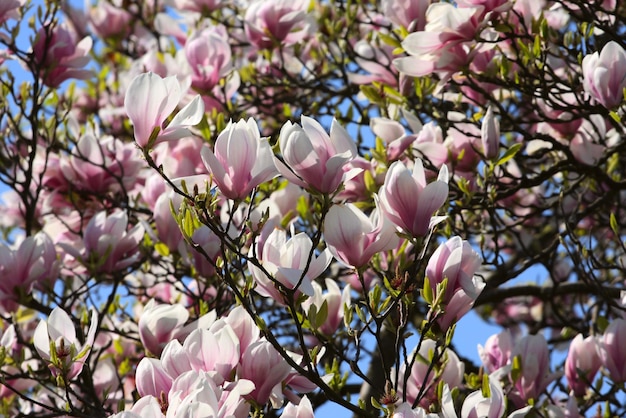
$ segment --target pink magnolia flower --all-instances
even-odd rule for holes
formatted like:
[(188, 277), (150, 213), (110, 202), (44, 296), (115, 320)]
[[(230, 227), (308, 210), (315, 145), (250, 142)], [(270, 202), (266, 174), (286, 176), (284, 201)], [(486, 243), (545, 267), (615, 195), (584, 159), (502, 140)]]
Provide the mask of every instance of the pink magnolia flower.
[(350, 293), (352, 289), (349, 284), (345, 286), (342, 292), (335, 281), (329, 278), (325, 279), (326, 288), (326, 292), (324, 293), (321, 286), (315, 282), (312, 283), (314, 290), (314, 295), (303, 303), (304, 311), (308, 312), (310, 306), (315, 305), (319, 313), (325, 303), (328, 314), (326, 321), (319, 326), (319, 331), (323, 334), (330, 336), (335, 335), (344, 318), (344, 306), (350, 306), (351, 302)]
[(224, 320), (236, 334), (240, 345), (240, 356), (241, 358), (249, 345), (259, 340), (260, 336), (260, 330), (252, 319), (241, 305), (239, 305), (233, 309)]
[[(215, 274), (215, 262), (220, 253), (221, 243), (219, 238), (210, 228), (205, 225), (201, 225), (198, 229), (195, 230), (191, 238), (191, 241), (202, 249), (202, 252), (193, 248), (189, 248), (185, 250), (191, 252), (191, 259), (186, 262), (193, 265), (200, 276), (207, 278)], [(206, 259), (208, 255), (209, 260)]]
[(626, 347), (626, 319), (619, 318), (612, 321), (606, 329), (600, 345), (600, 353), (602, 364), (609, 374), (614, 383), (619, 383), (626, 382), (626, 352), (623, 347)]
[(378, 209), (374, 210), (369, 217), (367, 216), (353, 204), (349, 203), (344, 205), (335, 205), (331, 207), (326, 217), (324, 225), (324, 237), (329, 249), (334, 257), (347, 265), (358, 268), (366, 265), (375, 254), (395, 248), (398, 242), (398, 238), (394, 227)]
[(242, 199), (249, 195), (252, 190), (262, 183), (276, 176), (278, 173), (274, 164), (273, 154), (267, 138), (262, 138), (255, 120), (251, 118), (246, 121), (241, 120), (236, 123), (229, 122), (225, 130), (220, 133), (216, 141), (213, 152), (209, 147), (202, 148), (201, 155), (206, 167), (210, 172), (221, 193), (229, 199)]
[(137, 366), (135, 377), (137, 391), (141, 397), (151, 395), (159, 399), (163, 398), (168, 394), (173, 382), (172, 376), (169, 375), (164, 369), (159, 359), (144, 357)]
[(396, 161), (390, 166), (385, 178), (384, 184), (378, 193), (383, 211), (392, 222), (406, 232), (416, 237), (425, 236), (434, 225), (443, 219), (439, 217), (433, 217), (434, 212), (440, 208), (446, 200), (448, 193), (448, 171), (445, 165), (441, 168), (437, 181), (427, 184), (421, 159), (416, 159), (412, 172), (400, 161)]
[(85, 37), (79, 42), (76, 41), (74, 33), (63, 26), (58, 26), (46, 29), (42, 27), (37, 33), (33, 47), (33, 57), (40, 69), (40, 77), (45, 85), (52, 87), (58, 87), (62, 82), (71, 78), (82, 79), (86, 79), (92, 76), (93, 71), (81, 69), (90, 62), (90, 58), (88, 55), (93, 43), (90, 37)]
[(459, 387), (463, 381), (464, 365), (453, 351), (446, 348), (439, 360), (439, 364), (445, 364), (439, 377), (435, 382), (435, 372), (429, 368), (435, 352), (435, 350), (440, 350), (434, 340), (426, 339), (422, 341), (418, 354), (414, 353), (409, 357), (409, 361), (413, 355), (417, 356), (412, 365), (410, 370), (406, 370), (407, 364), (402, 364), (400, 371), (400, 382), (406, 381), (406, 386), (399, 386), (398, 392), (402, 399), (406, 399), (410, 404), (414, 403), (423, 386), (427, 388), (424, 393), (424, 397), (420, 400), (419, 405), (426, 408), (436, 400), (436, 387), (438, 382), (442, 381), (452, 387)]
[(60, 158), (60, 170), (65, 178), (73, 188), (97, 194), (113, 191), (118, 191), (123, 187), (130, 191), (136, 184), (138, 175), (145, 165), (145, 161), (140, 160), (140, 154), (132, 144), (125, 144), (121, 141), (109, 136), (97, 138), (95, 132), (86, 132), (78, 141), (68, 158)]
[(267, 340), (262, 339), (249, 345), (241, 359), (238, 371), (239, 378), (249, 380), (255, 384), (255, 388), (248, 396), (261, 405), (267, 403), (276, 386), (279, 386), (279, 391), (283, 391), (280, 387), (281, 383), (289, 374), (291, 367), (285, 360)]
[(7, 21), (9, 19), (19, 19), (20, 15), (20, 11), (18, 9), (24, 4), (25, 0), (4, 0), (0, 5), (0, 25)]
[(155, 355), (160, 355), (164, 347), (177, 336), (189, 317), (189, 312), (182, 304), (157, 304), (155, 300), (151, 299), (146, 305), (139, 319), (138, 326), (139, 336), (142, 343), (149, 352)]
[(278, 45), (287, 46), (292, 45), (304, 39), (307, 35), (306, 12), (308, 2), (304, 0), (255, 0), (248, 5), (244, 19), (244, 27), (247, 40), (260, 49), (270, 49)]
[(294, 405), (293, 403), (289, 402), (285, 407), (282, 414), (281, 413), (281, 418), (314, 418), (314, 414), (311, 403), (305, 394), (298, 405)]
[[(252, 250), (250, 256), (258, 258), (265, 272), (250, 262), (248, 264), (257, 285), (256, 291), (263, 296), (273, 298), (279, 303), (284, 299), (273, 279), (286, 288), (296, 290), (295, 299), (301, 292), (309, 296), (313, 296), (314, 292), (311, 282), (325, 271), (332, 259), (331, 255), (327, 248), (316, 256), (312, 251), (313, 244), (309, 236), (304, 233), (299, 233), (288, 239), (286, 231), (268, 224), (265, 230)], [(268, 230), (272, 231), (266, 236)]]
[(605, 45), (600, 53), (596, 52), (585, 56), (582, 62), (583, 78), (583, 86), (585, 90), (589, 95), (603, 106), (609, 109), (613, 108), (621, 104), (624, 98), (623, 91), (626, 86), (626, 51), (619, 44), (614, 41), (610, 41)]
[(233, 371), (239, 363), (240, 357), (240, 352), (239, 341), (236, 334), (228, 324), (216, 322), (210, 329), (196, 329), (186, 338), (183, 344), (183, 348), (187, 353), (189, 357), (192, 369), (198, 371), (205, 371), (216, 372), (225, 380), (229, 379)]
[(505, 416), (509, 418), (519, 418), (526, 417), (532, 406), (528, 406), (514, 411), (507, 416), (506, 413), (506, 398), (502, 387), (495, 376), (489, 375), (489, 385), (490, 397), (485, 397), (482, 390), (474, 391), (467, 396), (463, 403), (460, 415), (457, 415), (454, 406), (454, 401), (448, 384), (444, 386), (441, 401), (441, 418), (501, 418)]
[(396, 405), (391, 418), (440, 418), (439, 414), (433, 413), (428, 413), (421, 407), (412, 408), (412, 405), (408, 402), (403, 402), (397, 405)]
[[(96, 332), (98, 325), (98, 315), (94, 308), (91, 312), (91, 322), (84, 345), (78, 341), (74, 324), (68, 314), (61, 307), (53, 309), (47, 321), (41, 320), (35, 330), (33, 337), (33, 343), (41, 358), (48, 362), (51, 371), (55, 377), (62, 376), (66, 383), (80, 374), (94, 342)], [(51, 353), (51, 348), (55, 350)]]
[(490, 397), (485, 397), (480, 389), (469, 394), (463, 403), (461, 411), (461, 416), (465, 418), (502, 418), (506, 413), (506, 398), (501, 385), (496, 379), (490, 377), (489, 381)]
[(599, 353), (599, 345), (596, 337), (590, 336), (584, 339), (582, 334), (578, 334), (571, 342), (569, 351), (565, 363), (565, 375), (569, 385), (575, 396), (583, 396), (586, 392), (593, 382), (595, 376), (601, 365), (601, 361)]
[(248, 395), (253, 388), (252, 382), (245, 380), (239, 380), (227, 386), (221, 386), (222, 382), (216, 382), (215, 377), (212, 373), (203, 371), (189, 371), (177, 377), (174, 381), (168, 397), (166, 417), (206, 417), (225, 418), (229, 417), (244, 418), (249, 416), (250, 405), (245, 402), (244, 396)]
[(178, 112), (166, 126), (165, 122), (176, 108), (181, 100), (184, 92), (175, 77), (162, 78), (154, 73), (150, 72), (141, 74), (133, 79), (126, 92), (124, 103), (124, 107), (133, 125), (135, 140), (140, 147), (149, 150), (158, 142), (183, 138), (190, 135), (189, 127), (196, 125), (201, 121), (204, 113), (204, 105), (199, 95)]
[(383, 140), (386, 144), (387, 157), (389, 161), (393, 161), (399, 159), (402, 155), (410, 146), (416, 140), (417, 136), (413, 134), (410, 135), (406, 133), (404, 128), (399, 122), (385, 118), (372, 118), (370, 124), (370, 128), (375, 135)]
[(500, 128), (498, 119), (495, 116), (492, 107), (489, 106), (483, 120), (481, 128), (481, 140), (483, 153), (487, 159), (492, 159), (498, 156), (500, 141)]
[(429, 6), (426, 15), (427, 23), (424, 30), (409, 34), (401, 44), (409, 56), (395, 59), (393, 63), (398, 70), (402, 73), (417, 77), (438, 73), (442, 73), (442, 79), (446, 80), (453, 73), (459, 70), (469, 59), (467, 44), (473, 41), (482, 24), (483, 7), (461, 8), (449, 3), (434, 3)]
[(35, 287), (41, 289), (52, 289), (59, 273), (60, 264), (54, 244), (47, 234), (40, 232), (23, 240), (17, 248), (11, 248), (0, 242), (0, 307), (9, 312), (17, 310), (17, 302), (21, 297), (30, 293)]
[(132, 31), (132, 15), (122, 6), (122, 2), (118, 0), (112, 0), (108, 1), (99, 1), (96, 7), (90, 7), (87, 14), (90, 25), (95, 33), (102, 38), (119, 36), (121, 37), (126, 36)]
[(279, 142), (281, 153), (285, 163), (277, 160), (277, 166), (283, 176), (292, 182), (306, 188), (310, 188), (320, 192), (330, 194), (336, 191), (340, 184), (348, 177), (352, 177), (357, 172), (345, 173), (342, 169), (347, 163), (355, 158), (358, 154), (355, 143), (344, 128), (333, 119), (329, 136), (319, 123), (310, 117), (301, 116), (302, 127), (287, 121), (281, 129)]
[(402, 26), (410, 31), (423, 31), (426, 24), (426, 14), (427, 10), (430, 5), (432, 0), (381, 0), (381, 10), (383, 15), (397, 25)]
[(231, 48), (226, 38), (215, 28), (207, 28), (201, 31), (194, 32), (185, 44), (184, 49), (186, 59), (191, 69), (191, 74), (192, 86), (195, 90), (210, 92), (214, 87), (218, 85), (220, 79), (224, 78), (232, 71), (231, 54)]
[(85, 265), (91, 271), (103, 273), (111, 273), (124, 270), (140, 259), (139, 245), (143, 237), (144, 229), (140, 223), (128, 230), (128, 217), (125, 211), (117, 211), (108, 216), (105, 211), (101, 211), (90, 220), (83, 233), (83, 249), (69, 244), (60, 244), (65, 251)]
[(456, 236), (449, 239), (438, 247), (430, 258), (426, 268), (426, 275), (428, 278), (433, 292), (436, 292), (438, 284), (442, 283), (444, 279), (448, 280), (443, 299), (444, 304), (448, 304), (455, 293), (462, 291), (470, 297), (476, 299), (484, 287), (484, 282), (476, 277), (474, 275), (482, 263), (482, 259), (478, 253), (474, 251), (468, 241), (462, 240), (460, 237)]
[(511, 359), (511, 354), (513, 347), (513, 338), (510, 331), (507, 329), (500, 333), (493, 335), (487, 339), (484, 347), (480, 345), (478, 347), (478, 352), (484, 366), (488, 373), (492, 373), (500, 369), (510, 363)]
[(552, 379), (550, 372), (550, 355), (547, 343), (545, 339), (542, 335), (526, 335), (517, 342), (511, 353), (512, 357), (519, 356), (521, 361), (521, 375), (514, 385), (515, 391), (513, 400), (517, 405), (521, 405), (530, 399), (537, 399), (540, 394), (544, 391)]
[(224, 0), (173, 0), (177, 10), (186, 10), (194, 12), (204, 13), (208, 13), (214, 11), (218, 9), (223, 5), (228, 2)]

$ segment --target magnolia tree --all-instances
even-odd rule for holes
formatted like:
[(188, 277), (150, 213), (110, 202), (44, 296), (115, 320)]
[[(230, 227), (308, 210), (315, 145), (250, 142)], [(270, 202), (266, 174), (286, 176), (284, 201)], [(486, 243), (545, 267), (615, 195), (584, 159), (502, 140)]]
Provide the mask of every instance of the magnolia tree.
[[(474, 0), (363, 0), (324, 2), (297, 0), (99, 0), (80, 5), (59, 1), (4, 0), (0, 5), (0, 53), (1, 111), (0, 178), (2, 189), (0, 264), (0, 416), (44, 417), (312, 417), (322, 404), (336, 405), (317, 414), (362, 417), (564, 417), (625, 415), (626, 347), (625, 284), (626, 133), (624, 121), (626, 77), (626, 8), (622, 1)], [(479, 362), (461, 357), (454, 325), (472, 310), (485, 322), (502, 328), (478, 347)]]

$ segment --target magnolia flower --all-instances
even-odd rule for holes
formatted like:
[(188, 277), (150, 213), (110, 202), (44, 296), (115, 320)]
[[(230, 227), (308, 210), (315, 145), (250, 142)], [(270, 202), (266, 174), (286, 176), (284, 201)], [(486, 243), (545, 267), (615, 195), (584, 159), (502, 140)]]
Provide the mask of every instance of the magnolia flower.
[(478, 347), (478, 352), (484, 367), (488, 373), (492, 373), (502, 368), (511, 362), (511, 354), (513, 347), (513, 338), (510, 331), (507, 329), (500, 333), (490, 336), (487, 340), (484, 347), (480, 345)]
[(278, 45), (286, 46), (295, 44), (303, 39), (307, 35), (306, 14), (306, 10), (309, 3), (304, 0), (257, 0), (252, 2), (248, 5), (244, 19), (244, 27), (247, 40), (259, 48), (271, 48)]
[(38, 32), (33, 47), (33, 57), (40, 69), (40, 76), (44, 84), (50, 87), (58, 87), (62, 82), (71, 78), (82, 79), (86, 79), (92, 76), (93, 71), (81, 69), (90, 62), (90, 58), (88, 55), (93, 43), (90, 37), (85, 37), (81, 41), (77, 42), (75, 33), (63, 26), (57, 26), (52, 28), (48, 27), (46, 28), (42, 27)]
[(512, 398), (520, 406), (530, 399), (537, 399), (540, 394), (544, 391), (552, 379), (550, 372), (550, 355), (547, 343), (545, 339), (542, 335), (526, 335), (516, 344), (512, 351), (512, 357), (519, 356), (521, 363), (521, 375), (514, 385), (515, 391), (515, 395), (519, 396), (519, 399)]
[(481, 130), (481, 140), (484, 156), (489, 160), (498, 156), (500, 141), (500, 128), (498, 119), (494, 115), (493, 108), (489, 106), (482, 123)]
[(313, 296), (305, 301), (302, 305), (307, 313), (311, 305), (315, 305), (318, 313), (326, 303), (327, 316), (325, 321), (319, 327), (319, 331), (324, 334), (330, 336), (334, 335), (342, 322), (344, 318), (344, 306), (351, 306), (350, 292), (352, 291), (350, 284), (346, 285), (342, 292), (334, 279), (325, 279), (326, 292), (323, 292), (322, 287), (314, 281), (312, 284), (315, 292)]
[(267, 138), (261, 138), (258, 127), (254, 119), (250, 118), (246, 121), (241, 120), (236, 123), (230, 121), (225, 130), (220, 133), (212, 151), (208, 146), (203, 148), (201, 152), (202, 158), (206, 167), (211, 173), (214, 181), (223, 195), (230, 199), (243, 199), (256, 187), (262, 183), (278, 175), (273, 159), (273, 154)]
[(34, 287), (45, 289), (52, 288), (59, 272), (60, 264), (54, 244), (47, 234), (40, 232), (23, 240), (17, 248), (11, 248), (0, 242), (0, 306), (8, 311), (16, 311), (17, 303), (21, 294), (25, 295), (30, 293)]
[[(257, 284), (257, 292), (266, 297), (271, 297), (280, 302), (283, 298), (272, 278), (286, 288), (296, 290), (295, 298), (301, 292), (309, 296), (313, 296), (314, 292), (311, 282), (325, 271), (333, 258), (327, 248), (316, 256), (312, 251), (313, 244), (309, 236), (304, 233), (299, 233), (288, 239), (286, 231), (268, 224), (264, 232), (256, 243), (255, 248), (251, 250), (251, 256), (256, 255), (267, 274), (253, 264), (249, 263), (250, 270)], [(268, 230), (272, 231), (265, 237)]]
[(333, 119), (329, 136), (319, 123), (310, 117), (301, 116), (302, 127), (287, 121), (281, 129), (279, 143), (284, 163), (277, 159), (277, 166), (283, 176), (290, 181), (303, 187), (312, 189), (329, 194), (335, 192), (342, 181), (355, 175), (359, 171), (346, 173), (342, 170), (344, 166), (358, 155), (355, 142), (351, 139), (346, 130)]
[(262, 339), (251, 344), (242, 357), (238, 370), (238, 375), (240, 379), (244, 379), (252, 381), (256, 386), (249, 396), (260, 405), (265, 404), (270, 398), (271, 393), (274, 391), (275, 386), (279, 385), (289, 374), (291, 367), (286, 361), (267, 340)]
[(138, 323), (139, 336), (142, 343), (149, 352), (155, 355), (160, 355), (164, 346), (172, 340), (188, 320), (189, 316), (188, 310), (180, 304), (157, 304), (155, 300), (151, 299), (145, 306)]
[(471, 298), (476, 299), (484, 286), (484, 282), (476, 277), (474, 275), (482, 263), (481, 257), (471, 246), (468, 241), (463, 240), (459, 237), (455, 236), (439, 246), (430, 258), (425, 272), (434, 293), (438, 285), (447, 279), (447, 286), (445, 290), (444, 303), (449, 303), (453, 295), (460, 290), (464, 291)]
[(282, 414), (281, 413), (281, 418), (314, 418), (314, 414), (311, 403), (305, 394), (298, 405), (294, 405), (293, 403), (289, 402), (285, 407)]
[(582, 61), (583, 79), (583, 86), (585, 91), (593, 98), (603, 106), (609, 109), (616, 107), (622, 103), (624, 96), (623, 92), (626, 87), (626, 51), (616, 41), (610, 41), (605, 45), (600, 53), (596, 52), (585, 56)]
[(578, 334), (571, 342), (568, 354), (565, 363), (565, 375), (569, 385), (575, 396), (583, 396), (586, 392), (593, 382), (595, 376), (601, 365), (601, 360), (598, 352), (599, 346), (597, 338), (592, 335), (584, 339), (582, 334)]
[(367, 216), (353, 204), (349, 203), (344, 205), (335, 205), (331, 207), (326, 217), (324, 225), (324, 237), (331, 252), (337, 259), (346, 264), (357, 268), (366, 265), (375, 254), (395, 248), (398, 242), (395, 229), (386, 216), (382, 216), (376, 208), (369, 217)]
[(199, 94), (182, 109), (176, 115), (169, 123), (165, 123), (182, 99), (184, 91), (175, 77), (162, 78), (156, 74), (150, 72), (141, 74), (134, 78), (127, 90), (124, 101), (124, 106), (134, 128), (135, 140), (140, 147), (149, 150), (158, 142), (182, 138), (190, 135), (189, 127), (196, 125), (201, 122), (204, 112), (204, 105)]
[(140, 259), (139, 246), (144, 234), (144, 227), (140, 223), (128, 230), (128, 217), (125, 211), (117, 211), (109, 215), (104, 210), (95, 215), (86, 226), (83, 235), (83, 249), (67, 244), (60, 244), (66, 252), (81, 262), (92, 271), (103, 273), (111, 273), (124, 270)]
[(436, 387), (439, 380), (440, 380), (452, 387), (459, 387), (463, 381), (464, 365), (459, 359), (457, 355), (450, 349), (446, 348), (437, 360), (439, 364), (443, 364), (443, 369), (436, 382), (435, 379), (435, 374), (431, 368), (430, 364), (433, 360), (433, 356), (436, 350), (441, 350), (434, 340), (426, 339), (421, 342), (419, 353), (413, 353), (409, 358), (416, 356), (415, 361), (410, 365), (411, 369), (407, 370), (407, 363), (403, 364), (400, 370), (400, 382), (406, 381), (406, 386), (398, 388), (399, 395), (410, 403), (414, 403), (423, 386), (428, 387), (419, 403), (423, 407), (427, 407), (436, 397)]
[(397, 161), (392, 164), (387, 172), (383, 186), (378, 193), (382, 209), (392, 222), (406, 232), (416, 237), (425, 236), (431, 228), (445, 218), (439, 217), (433, 217), (434, 212), (440, 208), (447, 199), (448, 191), (448, 171), (446, 165), (442, 166), (437, 181), (427, 184), (424, 170), (421, 159), (416, 159), (412, 172), (401, 161)]
[(621, 318), (613, 320), (606, 329), (600, 345), (600, 352), (602, 364), (609, 374), (614, 383), (619, 383), (626, 382), (626, 352), (623, 347), (626, 347), (626, 320)]
[(214, 28), (209, 28), (196, 32), (186, 41), (184, 48), (185, 56), (191, 69), (191, 74), (192, 86), (196, 89), (203, 91), (211, 91), (214, 87), (218, 85), (219, 81), (230, 73), (232, 69), (231, 56), (231, 50), (228, 41)]
[(151, 395), (157, 398), (157, 399), (168, 394), (172, 384), (173, 379), (164, 369), (159, 359), (144, 357), (137, 366), (135, 374), (135, 379), (137, 391), (141, 397)]
[(48, 362), (51, 371), (55, 377), (62, 378), (65, 384), (80, 374), (92, 347), (98, 325), (98, 316), (96, 310), (92, 309), (90, 326), (84, 344), (80, 343), (77, 338), (74, 323), (67, 313), (58, 306), (51, 313), (47, 321), (41, 320), (34, 332), (33, 341), (35, 347), (41, 358)]

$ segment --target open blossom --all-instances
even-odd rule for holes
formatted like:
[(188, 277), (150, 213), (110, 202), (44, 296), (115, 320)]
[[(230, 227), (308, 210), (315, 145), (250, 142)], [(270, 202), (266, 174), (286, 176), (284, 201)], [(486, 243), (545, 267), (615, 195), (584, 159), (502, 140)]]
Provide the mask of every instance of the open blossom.
[(57, 26), (55, 27), (46, 29), (42, 27), (37, 34), (33, 48), (33, 55), (35, 62), (39, 65), (41, 69), (39, 74), (44, 84), (50, 87), (58, 87), (62, 82), (71, 78), (80, 79), (85, 79), (90, 77), (94, 74), (89, 70), (82, 69), (90, 60), (89, 53), (93, 43), (90, 37), (85, 37), (78, 43), (75, 34), (64, 26)]
[(145, 162), (140, 159), (140, 154), (134, 145), (125, 143), (110, 136), (98, 138), (94, 132), (90, 131), (81, 136), (68, 158), (60, 159), (59, 167), (64, 177), (74, 188), (93, 193), (105, 193), (109, 191), (118, 191), (122, 186), (129, 190), (136, 184), (136, 179), (140, 171), (144, 168)]
[(414, 164), (413, 171), (409, 170), (401, 161), (394, 162), (390, 167), (386, 175), (384, 183), (378, 194), (380, 198), (382, 209), (392, 222), (406, 232), (416, 237), (424, 236), (428, 233), (429, 229), (443, 218), (433, 216), (434, 212), (440, 208), (446, 200), (448, 195), (448, 171), (445, 164), (441, 169), (437, 180), (429, 184), (426, 183), (425, 172), (421, 160), (417, 159)]
[(396, 247), (398, 240), (394, 226), (376, 208), (369, 217), (360, 210), (353, 204), (349, 203), (344, 205), (335, 205), (331, 207), (326, 217), (324, 225), (324, 237), (331, 252), (338, 260), (352, 267), (361, 267), (367, 264), (374, 255), (382, 251), (389, 250)]
[(207, 371), (189, 371), (182, 374), (175, 379), (169, 393), (166, 417), (226, 417), (243, 418), (249, 415), (250, 405), (246, 403), (243, 397), (249, 394), (253, 388), (252, 382), (241, 379), (227, 387), (223, 387), (218, 384), (214, 375)]
[[(41, 357), (50, 363), (49, 367), (55, 377), (60, 376), (69, 381), (79, 375), (93, 345), (98, 324), (97, 312), (92, 310), (90, 325), (86, 340), (82, 344), (78, 341), (74, 324), (68, 314), (62, 309), (58, 307), (53, 309), (47, 321), (40, 321), (34, 333), (33, 340), (34, 346)], [(51, 347), (56, 351), (51, 353)]]
[(207, 28), (201, 31), (195, 32), (187, 39), (184, 48), (185, 56), (191, 69), (191, 73), (192, 87), (200, 91), (210, 91), (219, 84), (219, 80), (227, 76), (232, 71), (231, 54), (231, 48), (226, 38), (215, 28)]
[(341, 169), (358, 155), (356, 145), (345, 129), (333, 119), (329, 136), (318, 122), (308, 116), (301, 116), (302, 127), (287, 121), (280, 130), (280, 148), (284, 163), (278, 161), (278, 168), (283, 176), (292, 182), (305, 188), (309, 188), (328, 194), (335, 192), (343, 180), (357, 173), (346, 173)]
[(150, 148), (159, 142), (183, 138), (190, 135), (189, 127), (196, 125), (201, 121), (204, 113), (204, 105), (199, 94), (175, 115), (171, 121), (165, 125), (166, 121), (178, 105), (182, 98), (184, 93), (178, 81), (175, 77), (162, 78), (157, 74), (150, 72), (141, 74), (133, 79), (126, 92), (124, 103), (125, 110), (133, 125), (135, 141), (142, 148)]
[[(330, 252), (326, 249), (318, 255), (311, 254), (313, 244), (309, 236), (304, 233), (299, 233), (288, 239), (286, 231), (279, 228), (273, 228), (269, 235), (262, 234), (253, 251), (251, 249), (251, 255), (256, 255), (266, 273), (252, 263), (248, 264), (257, 285), (256, 292), (267, 297), (271, 297), (280, 302), (283, 298), (275, 283), (267, 275), (288, 289), (296, 290), (295, 298), (301, 292), (309, 296), (313, 296), (314, 292), (311, 282), (325, 271), (332, 259)], [(269, 223), (266, 230), (273, 227)]]
[(279, 45), (287, 46), (292, 45), (302, 40), (307, 35), (306, 12), (308, 2), (304, 0), (257, 0), (250, 3), (246, 11), (244, 19), (244, 27), (247, 40), (259, 48), (266, 49)]
[(596, 52), (585, 56), (582, 62), (583, 78), (583, 86), (585, 90), (589, 95), (603, 106), (609, 109), (613, 108), (622, 103), (624, 97), (623, 91), (626, 86), (626, 51), (616, 41), (610, 41), (605, 45), (600, 53)]
[(214, 181), (223, 195), (230, 199), (242, 199), (249, 195), (254, 188), (276, 176), (278, 173), (274, 164), (272, 151), (267, 138), (261, 138), (258, 127), (254, 119), (250, 118), (246, 121), (242, 120), (235, 123), (231, 121), (218, 137), (213, 150), (208, 147), (204, 147), (201, 152), (206, 168), (211, 172)]
[(105, 211), (101, 211), (92, 218), (85, 228), (83, 235), (83, 248), (67, 244), (61, 244), (64, 250), (85, 265), (91, 271), (103, 273), (111, 273), (125, 269), (140, 259), (139, 246), (144, 233), (143, 225), (137, 224), (128, 231), (128, 217), (125, 211), (117, 211), (109, 215)]
[(30, 293), (34, 287), (42, 289), (52, 288), (59, 272), (60, 264), (54, 244), (47, 234), (41, 232), (26, 238), (15, 248), (11, 248), (0, 242), (0, 307), (8, 311), (16, 310), (20, 294), (26, 295)]

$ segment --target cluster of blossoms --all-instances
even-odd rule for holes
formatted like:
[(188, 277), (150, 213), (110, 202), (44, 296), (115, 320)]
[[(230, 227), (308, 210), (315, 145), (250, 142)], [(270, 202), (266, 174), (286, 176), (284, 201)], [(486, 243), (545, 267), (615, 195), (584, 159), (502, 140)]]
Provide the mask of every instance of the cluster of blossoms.
[[(625, 31), (622, 7), (613, 0), (556, 2), (525, 0), (384, 0), (380, 2), (319, 2), (276, 0), (171, 0), (160, 2), (98, 0), (77, 10), (68, 2), (52, 2), (39, 9), (24, 0), (7, 0), (0, 4), (0, 80), (4, 90), (0, 120), (0, 180), (3, 184), (0, 214), (0, 416), (197, 417), (275, 416), (308, 418), (328, 399), (358, 415), (370, 417), (461, 417), (582, 416), (597, 407), (609, 415), (625, 415), (618, 391), (626, 380), (624, 270), (624, 113), (626, 49), (617, 35)], [(506, 328), (479, 347), (480, 371), (461, 355), (454, 331), (471, 309)], [(548, 278), (541, 284), (502, 286), (539, 264)], [(9, 66), (18, 62), (31, 79), (19, 85)], [(557, 365), (550, 351), (569, 341), (568, 355)], [(32, 30), (26, 47), (18, 32)]]

